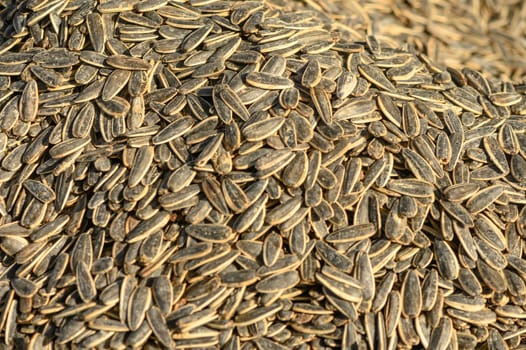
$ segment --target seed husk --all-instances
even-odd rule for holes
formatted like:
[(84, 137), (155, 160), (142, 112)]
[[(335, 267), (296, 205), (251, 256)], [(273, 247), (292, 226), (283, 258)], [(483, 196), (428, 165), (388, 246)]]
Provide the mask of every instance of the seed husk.
[(270, 293), (286, 289), (291, 288), (296, 285), (299, 281), (299, 274), (295, 271), (291, 271), (270, 276), (262, 280), (256, 284), (256, 288), (259, 292), (266, 293)]
[(147, 319), (151, 329), (157, 338), (164, 346), (169, 347), (173, 347), (173, 342), (170, 336), (170, 332), (165, 319), (162, 314), (159, 308), (153, 305), (147, 312)]
[(290, 79), (283, 77), (267, 73), (259, 72), (251, 72), (246, 77), (247, 83), (255, 87), (265, 89), (277, 89), (279, 90), (293, 87), (293, 83)]
[(105, 61), (106, 64), (117, 69), (139, 71), (143, 70), (147, 70), (151, 67), (147, 62), (142, 59), (134, 57), (131, 57), (123, 55), (114, 55), (106, 57)]

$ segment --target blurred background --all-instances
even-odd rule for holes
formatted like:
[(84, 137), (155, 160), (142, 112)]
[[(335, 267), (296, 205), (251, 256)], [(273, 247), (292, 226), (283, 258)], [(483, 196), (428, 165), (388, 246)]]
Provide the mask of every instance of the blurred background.
[(526, 76), (526, 1), (520, 0), (336, 0), (296, 0), (292, 2), (281, 0), (270, 0), (278, 6), (295, 6), (299, 8), (314, 8), (322, 11), (329, 17), (337, 20), (342, 26), (338, 30), (351, 36), (356, 40), (363, 40), (366, 34), (374, 35), (381, 44), (396, 47), (403, 46), (410, 50), (426, 54), (438, 64), (458, 69), (466, 67), (481, 71), (489, 78), (495, 78), (516, 83), (522, 83)]

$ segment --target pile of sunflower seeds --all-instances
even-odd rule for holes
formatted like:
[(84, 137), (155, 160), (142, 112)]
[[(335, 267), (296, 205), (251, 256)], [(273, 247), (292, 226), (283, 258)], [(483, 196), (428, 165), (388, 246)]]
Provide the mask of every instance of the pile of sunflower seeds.
[(303, 0), (288, 2), (296, 8), (309, 7), (315, 9), (331, 19), (349, 27), (354, 37), (358, 40), (367, 33), (373, 33), (382, 44), (395, 47), (406, 45), (406, 49), (424, 53), (436, 63), (459, 69), (466, 67), (480, 71), (486, 77), (497, 78), (504, 81), (520, 82), (526, 80), (526, 64), (524, 58), (526, 54), (526, 2), (521, 0), (425, 0)]
[(526, 2), (521, 0), (463, 0), (459, 1), (443, 0), (408, 0), (404, 1), (394, 0), (334, 0), (340, 3), (340, 14), (348, 13), (356, 8), (362, 8), (372, 31), (380, 37), (400, 43), (409, 43), (418, 51), (425, 53), (435, 61), (456, 68), (468, 67), (477, 70), (481, 70), (484, 75), (519, 82), (526, 79), (526, 64), (524, 58), (526, 54)]
[(0, 46), (0, 339), (4, 348), (37, 349), (278, 349), (526, 349), (526, 261), (523, 256), (526, 228), (526, 86), (491, 80), (472, 69), (441, 68), (425, 55), (382, 45), (374, 36), (352, 41), (354, 31), (315, 10), (293, 10), (275, 1), (137, 0), (27, 0), (4, 12), (4, 41)]

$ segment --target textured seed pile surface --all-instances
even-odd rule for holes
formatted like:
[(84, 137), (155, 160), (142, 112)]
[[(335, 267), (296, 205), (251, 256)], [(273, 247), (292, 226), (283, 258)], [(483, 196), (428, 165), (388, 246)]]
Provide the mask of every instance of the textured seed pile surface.
[(5, 348), (36, 349), (302, 349), (520, 349), (525, 340), (526, 264), (523, 254), (526, 231), (526, 97), (523, 86), (491, 79), (471, 68), (442, 67), (424, 54), (389, 45), (330, 17), (331, 9), (259, 1), (167, 0), (125, 1), (26, 1), (6, 11), (0, 59), (0, 306), (0, 340)]

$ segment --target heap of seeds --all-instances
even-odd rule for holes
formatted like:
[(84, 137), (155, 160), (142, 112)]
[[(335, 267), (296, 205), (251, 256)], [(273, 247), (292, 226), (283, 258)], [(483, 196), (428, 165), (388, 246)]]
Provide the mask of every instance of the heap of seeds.
[(478, 70), (486, 77), (497, 77), (502, 80), (519, 82), (526, 79), (526, 64), (524, 58), (526, 54), (526, 0), (425, 0), (302, 0), (289, 2), (296, 8), (309, 6), (351, 28), (356, 40), (366, 33), (375, 33), (378, 40), (385, 44), (398, 46), (406, 45), (413, 50), (424, 53), (433, 59), (435, 63), (442, 64), (458, 69), (466, 67)]
[(353, 31), (313, 10), (288, 10), (276, 2), (195, 0), (27, 1), (6, 12), (0, 61), (0, 339), (8, 348), (39, 349), (143, 348), (208, 349), (472, 349), (482, 345), (490, 349), (521, 348), (526, 341), (526, 261), (523, 257), (526, 231), (526, 97), (523, 86), (489, 80), (472, 69), (442, 69), (424, 55), (380, 45), (373, 35), (362, 41), (351, 41)]
[[(477, 70), (482, 70), (485, 76), (494, 76), (504, 80), (521, 81), (526, 79), (526, 10), (526, 1), (520, 0), (464, 0), (460, 1), (442, 0), (367, 0), (361, 1), (363, 10), (368, 16), (369, 22), (377, 35), (396, 40), (400, 43), (408, 42), (418, 50), (425, 53), (435, 61), (456, 68), (468, 67)], [(355, 8), (357, 0), (335, 0), (341, 3), (342, 8), (348, 8), (350, 3)]]

